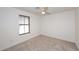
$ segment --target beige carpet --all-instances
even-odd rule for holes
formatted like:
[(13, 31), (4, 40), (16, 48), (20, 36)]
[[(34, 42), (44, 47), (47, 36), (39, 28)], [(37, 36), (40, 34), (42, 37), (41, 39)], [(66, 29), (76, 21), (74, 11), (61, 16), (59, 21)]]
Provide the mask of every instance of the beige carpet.
[(77, 47), (76, 47), (75, 43), (73, 43), (65, 41), (58, 39), (53, 38), (42, 35), (41, 35), (39, 36), (38, 36), (29, 40), (27, 40), (27, 41), (12, 47), (5, 50), (6, 51), (78, 51)]

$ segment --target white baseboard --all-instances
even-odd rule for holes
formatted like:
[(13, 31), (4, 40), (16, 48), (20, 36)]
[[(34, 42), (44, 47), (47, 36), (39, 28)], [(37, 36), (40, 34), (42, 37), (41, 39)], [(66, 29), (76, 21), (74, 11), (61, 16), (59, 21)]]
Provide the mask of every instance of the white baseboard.
[(49, 35), (41, 33), (41, 35), (44, 35), (49, 37), (58, 39), (70, 42), (75, 43), (75, 41), (65, 40), (67, 39), (62, 38)]

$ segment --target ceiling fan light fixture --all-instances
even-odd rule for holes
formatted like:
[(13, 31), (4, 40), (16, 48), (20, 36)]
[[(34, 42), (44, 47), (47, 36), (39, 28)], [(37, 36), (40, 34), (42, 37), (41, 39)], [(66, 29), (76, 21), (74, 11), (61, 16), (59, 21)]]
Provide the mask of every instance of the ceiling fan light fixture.
[(42, 14), (45, 14), (45, 11), (42, 11)]

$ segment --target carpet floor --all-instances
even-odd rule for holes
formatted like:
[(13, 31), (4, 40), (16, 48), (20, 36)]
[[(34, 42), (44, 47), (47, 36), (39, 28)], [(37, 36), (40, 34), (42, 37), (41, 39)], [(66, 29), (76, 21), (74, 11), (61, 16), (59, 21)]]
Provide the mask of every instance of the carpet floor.
[(10, 48), (3, 50), (6, 51), (78, 51), (77, 47), (76, 47), (75, 43), (68, 42), (63, 40), (58, 39), (49, 37), (48, 36), (40, 35), (36, 37), (26, 41), (17, 45)]

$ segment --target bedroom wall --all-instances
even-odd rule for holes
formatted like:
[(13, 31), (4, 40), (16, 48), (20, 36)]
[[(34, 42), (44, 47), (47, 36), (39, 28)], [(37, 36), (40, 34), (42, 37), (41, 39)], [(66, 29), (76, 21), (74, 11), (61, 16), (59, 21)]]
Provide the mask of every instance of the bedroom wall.
[[(33, 15), (27, 12), (25, 12), (21, 10), (19, 10), (15, 8), (10, 8), (6, 7), (8, 8), (0, 8), (0, 50), (2, 50), (17, 44), (29, 39), (38, 35), (39, 35), (39, 17), (35, 15)], [(19, 35), (18, 32), (19, 29), (18, 28), (19, 17), (18, 16), (19, 14), (26, 15), (26, 16), (30, 16), (30, 26), (31, 28), (30, 29), (31, 33), (23, 35)]]
[(75, 10), (68, 10), (70, 11), (66, 11), (53, 14), (45, 16), (42, 18), (41, 19), (41, 34), (49, 36), (55, 38), (61, 39), (66, 41), (75, 42), (76, 40), (76, 34), (75, 36), (76, 32), (75, 25), (76, 25), (75, 20), (76, 22), (75, 17)]
[(79, 49), (79, 8), (77, 8), (76, 11), (76, 44)]

